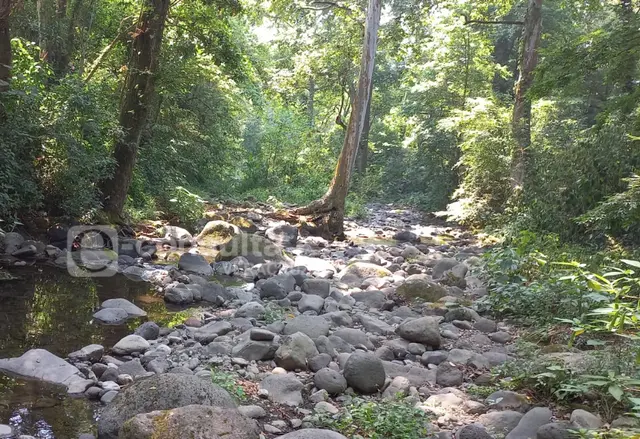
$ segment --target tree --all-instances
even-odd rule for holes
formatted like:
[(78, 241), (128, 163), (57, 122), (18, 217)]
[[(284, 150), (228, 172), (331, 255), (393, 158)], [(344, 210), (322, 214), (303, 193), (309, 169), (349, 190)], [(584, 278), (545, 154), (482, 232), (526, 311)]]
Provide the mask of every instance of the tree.
[(306, 215), (324, 215), (328, 233), (339, 238), (344, 237), (344, 212), (350, 179), (357, 153), (365, 121), (367, 109), (371, 95), (371, 88), (377, 43), (377, 33), (380, 22), (381, 10), (381, 0), (369, 0), (365, 27), (363, 48), (358, 85), (344, 140), (343, 147), (336, 166), (333, 179), (328, 190), (323, 197), (301, 208), (294, 210), (295, 214)]
[(0, 0), (0, 91), (6, 90), (11, 76), (11, 66), (12, 60), (11, 43), (11, 39), (9, 27), (9, 17), (11, 10), (11, 0)]
[(527, 11), (525, 17), (522, 38), (522, 45), (519, 63), (519, 77), (515, 87), (515, 97), (512, 120), (512, 131), (516, 144), (512, 159), (511, 169), (512, 189), (522, 189), (525, 180), (528, 156), (528, 150), (531, 145), (531, 100), (528, 94), (534, 79), (534, 71), (538, 62), (538, 51), (542, 30), (542, 0), (529, 0)]
[(129, 64), (128, 74), (125, 82), (120, 111), (119, 121), (124, 133), (116, 142), (114, 149), (114, 158), (116, 166), (113, 176), (104, 182), (102, 187), (103, 201), (103, 207), (106, 213), (112, 216), (120, 217), (126, 200), (128, 190), (131, 183), (141, 136), (148, 119), (149, 109), (154, 93), (154, 85), (164, 28), (170, 4), (169, 0), (144, 0), (137, 27), (133, 35), (133, 41)]

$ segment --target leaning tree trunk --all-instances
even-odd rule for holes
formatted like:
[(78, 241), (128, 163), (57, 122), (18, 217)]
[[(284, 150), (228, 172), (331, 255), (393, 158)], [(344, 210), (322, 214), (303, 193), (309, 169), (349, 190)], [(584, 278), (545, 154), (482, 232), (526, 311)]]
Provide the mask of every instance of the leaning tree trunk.
[(369, 93), (370, 95), (366, 108), (364, 121), (361, 138), (359, 144), (356, 160), (356, 169), (359, 174), (365, 175), (368, 164), (368, 155), (369, 149), (368, 145), (369, 141), (369, 136), (371, 125), (370, 116), (373, 87), (373, 83), (372, 81)]
[(527, 11), (525, 16), (522, 40), (522, 46), (519, 64), (519, 78), (515, 88), (515, 99), (512, 120), (512, 130), (514, 139), (516, 143), (511, 166), (512, 189), (522, 189), (526, 176), (526, 171), (529, 165), (528, 160), (528, 153), (531, 143), (531, 100), (528, 93), (534, 79), (534, 71), (538, 62), (538, 50), (541, 38), (542, 24), (542, 0), (529, 0)]
[(154, 82), (165, 24), (170, 4), (169, 0), (145, 0), (135, 32), (128, 73), (124, 86), (124, 92), (120, 110), (119, 122), (125, 134), (115, 142), (114, 155), (116, 166), (113, 176), (104, 182), (102, 187), (103, 199), (103, 207), (106, 213), (112, 217), (120, 217), (124, 206), (135, 166), (141, 135), (146, 125), (149, 113), (149, 105), (154, 93)]
[(315, 214), (324, 216), (328, 234), (341, 239), (344, 235), (344, 212), (347, 192), (363, 128), (368, 103), (370, 99), (371, 87), (377, 42), (377, 33), (380, 21), (381, 11), (381, 0), (369, 0), (365, 28), (363, 49), (358, 86), (345, 136), (343, 147), (337, 163), (333, 179), (327, 192), (321, 199), (315, 201), (304, 207), (294, 210), (296, 214), (306, 215)]
[(11, 77), (12, 54), (11, 47), (11, 40), (9, 28), (9, 18), (11, 10), (11, 0), (0, 0), (0, 92), (6, 91), (9, 86), (9, 81)]

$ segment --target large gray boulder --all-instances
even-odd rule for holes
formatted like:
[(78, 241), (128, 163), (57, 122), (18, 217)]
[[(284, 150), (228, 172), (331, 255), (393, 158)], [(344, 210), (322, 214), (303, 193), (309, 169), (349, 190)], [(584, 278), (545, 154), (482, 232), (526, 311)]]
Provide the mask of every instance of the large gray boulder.
[(147, 316), (146, 312), (134, 304), (127, 300), (123, 298), (116, 298), (114, 299), (109, 299), (103, 302), (101, 306), (104, 309), (108, 309), (113, 308), (118, 309), (122, 309), (126, 311), (129, 317), (142, 317)]
[(119, 433), (118, 439), (170, 439), (181, 438), (204, 439), (259, 439), (260, 431), (256, 422), (244, 416), (236, 408), (226, 408), (201, 405), (190, 405), (173, 409), (139, 414), (124, 423)]
[(302, 404), (303, 400), (301, 392), (303, 385), (293, 374), (272, 374), (265, 377), (261, 383), (259, 388), (267, 390), (269, 400), (276, 403), (283, 404), (294, 407)]
[(346, 437), (338, 433), (329, 430), (311, 429), (305, 429), (293, 432), (292, 432), (282, 436), (279, 436), (278, 439), (347, 439)]
[(23, 377), (60, 385), (70, 388), (76, 384), (86, 381), (78, 369), (64, 360), (43, 349), (33, 349), (28, 351), (18, 358), (0, 359), (0, 371)]
[(265, 233), (266, 237), (278, 244), (287, 247), (293, 247), (296, 245), (298, 237), (298, 229), (295, 227), (288, 224), (281, 224), (267, 229)]
[(438, 322), (437, 318), (428, 316), (424, 317), (405, 321), (397, 328), (396, 333), (402, 338), (411, 342), (420, 343), (430, 346), (437, 349), (441, 344), (441, 339)]
[(221, 306), (226, 302), (237, 298), (233, 291), (226, 288), (222, 285), (216, 282), (208, 282), (202, 286), (202, 300)]
[(111, 403), (105, 408), (98, 422), (98, 439), (118, 439), (118, 433), (126, 421), (141, 413), (147, 413), (159, 410), (167, 410), (195, 404), (225, 408), (235, 408), (236, 404), (231, 396), (223, 389), (213, 384), (208, 380), (193, 375), (179, 374), (160, 374), (143, 380), (137, 381), (129, 387), (119, 393)]
[(551, 410), (545, 407), (535, 407), (525, 414), (515, 428), (507, 435), (505, 439), (526, 439), (535, 438), (540, 427), (547, 424), (551, 421), (552, 415)]
[(196, 274), (204, 276), (211, 276), (213, 273), (213, 269), (202, 255), (190, 253), (184, 253), (180, 258), (178, 262), (178, 268), (187, 272)]
[(285, 338), (282, 345), (278, 349), (275, 354), (275, 361), (277, 365), (287, 370), (306, 369), (308, 360), (318, 355), (319, 353), (312, 339), (303, 333), (297, 332)]
[(139, 335), (132, 334), (123, 338), (111, 348), (113, 352), (118, 355), (128, 355), (134, 353), (134, 352), (143, 353), (150, 348), (149, 342)]
[(329, 332), (330, 324), (326, 319), (321, 316), (309, 316), (301, 315), (303, 316), (298, 316), (291, 320), (287, 321), (284, 331), (284, 335), (291, 335), (297, 332), (302, 332), (314, 340), (321, 336), (326, 336)]
[(292, 274), (286, 273), (285, 274), (277, 275), (270, 278), (263, 282), (260, 286), (260, 297), (265, 298), (282, 299), (286, 297), (289, 292), (294, 291), (296, 284), (295, 278)]
[(516, 427), (524, 415), (519, 412), (511, 410), (505, 410), (503, 411), (492, 411), (482, 415), (478, 418), (478, 422), (484, 426), (490, 434), (505, 436)]
[(213, 321), (199, 328), (194, 331), (194, 336), (195, 340), (204, 344), (208, 343), (214, 340), (216, 337), (224, 335), (232, 331), (233, 329), (232, 325), (227, 321)]
[(319, 296), (323, 298), (327, 298), (330, 294), (331, 290), (331, 285), (329, 281), (325, 279), (314, 279), (313, 278), (304, 280), (302, 287), (302, 291), (308, 294), (315, 295)]
[(384, 387), (386, 375), (382, 361), (372, 353), (357, 352), (350, 355), (345, 365), (343, 372), (345, 378), (348, 384), (355, 390), (362, 393), (367, 394), (378, 392)]
[(314, 377), (314, 384), (318, 389), (325, 390), (331, 395), (338, 395), (344, 392), (347, 388), (347, 382), (341, 373), (327, 367), (319, 370)]
[(443, 297), (448, 295), (446, 288), (430, 280), (423, 278), (415, 278), (406, 281), (395, 290), (397, 294), (409, 300), (421, 299), (427, 302), (436, 302)]
[(108, 309), (102, 309), (93, 314), (93, 317), (103, 323), (110, 325), (114, 325), (121, 324), (129, 318), (128, 312), (123, 309), (117, 308), (110, 308)]
[(372, 263), (364, 262), (356, 262), (349, 265), (336, 275), (336, 279), (350, 286), (359, 287), (364, 279), (375, 277), (382, 277), (391, 276), (392, 274), (388, 269)]
[(243, 233), (235, 234), (225, 245), (221, 246), (220, 251), (216, 257), (216, 261), (229, 261), (237, 257), (242, 256), (246, 258), (250, 263), (254, 264), (263, 263), (268, 261), (283, 262), (292, 267), (294, 261), (285, 254), (283, 248), (273, 242), (267, 238), (258, 235)]
[(325, 300), (321, 297), (317, 295), (311, 294), (303, 294), (301, 299), (298, 302), (298, 310), (302, 313), (309, 311), (313, 311), (319, 314), (321, 313), (325, 303)]
[(305, 429), (293, 432), (292, 432), (282, 436), (279, 436), (278, 439), (347, 439), (346, 437), (338, 433), (329, 430), (311, 429)]
[(362, 331), (357, 329), (347, 328), (337, 330), (332, 334), (342, 339), (351, 345), (356, 347), (359, 346), (364, 346), (368, 350), (374, 350), (374, 346), (367, 335)]

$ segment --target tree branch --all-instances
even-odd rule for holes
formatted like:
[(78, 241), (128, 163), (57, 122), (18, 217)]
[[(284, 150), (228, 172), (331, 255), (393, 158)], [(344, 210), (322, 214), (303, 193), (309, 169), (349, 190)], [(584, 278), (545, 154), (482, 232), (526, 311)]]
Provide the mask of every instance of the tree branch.
[(482, 20), (471, 20), (469, 15), (463, 15), (465, 20), (464, 25), (476, 24), (499, 25), (497, 24), (514, 25), (524, 25), (524, 21), (512, 20), (498, 20), (494, 21)]

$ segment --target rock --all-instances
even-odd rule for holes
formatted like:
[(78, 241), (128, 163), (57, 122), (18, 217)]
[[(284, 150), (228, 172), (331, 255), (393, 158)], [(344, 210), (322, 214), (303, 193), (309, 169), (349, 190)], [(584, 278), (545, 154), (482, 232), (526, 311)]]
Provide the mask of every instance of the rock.
[(497, 325), (495, 321), (481, 317), (475, 321), (474, 326), (473, 324), (474, 329), (478, 330), (485, 333), (493, 333), (497, 330)]
[(360, 322), (363, 326), (366, 331), (376, 334), (385, 335), (390, 335), (395, 332), (394, 328), (390, 325), (374, 317), (365, 314), (361, 314), (357, 316)]
[(487, 336), (493, 341), (502, 344), (506, 344), (512, 340), (512, 336), (508, 333), (503, 331), (502, 331), (491, 333)]
[(258, 328), (254, 328), (250, 330), (250, 338), (251, 340), (262, 341), (270, 341), (274, 339), (275, 335), (274, 333), (265, 329)]
[(83, 362), (87, 361), (96, 362), (100, 361), (104, 353), (104, 346), (96, 344), (92, 344), (84, 347), (81, 349), (72, 353), (68, 354), (68, 357), (71, 362)]
[(443, 387), (455, 387), (461, 385), (463, 382), (463, 372), (448, 361), (447, 361), (440, 364), (437, 368), (436, 380), (437, 384)]
[(347, 388), (347, 382), (341, 373), (329, 368), (322, 368), (314, 375), (314, 383), (317, 388), (327, 391), (331, 395), (338, 395), (343, 393)]
[(287, 370), (307, 369), (307, 360), (319, 354), (319, 353), (312, 339), (303, 333), (297, 332), (285, 338), (282, 345), (277, 349), (275, 356), (275, 361), (277, 365)]
[(351, 297), (356, 300), (357, 303), (363, 303), (368, 308), (373, 308), (380, 309), (386, 304), (387, 298), (384, 292), (376, 290), (364, 290), (366, 291), (355, 292), (351, 294)]
[(283, 404), (294, 407), (303, 404), (303, 399), (301, 393), (303, 385), (293, 374), (273, 374), (266, 376), (260, 384), (260, 388), (267, 391), (269, 400), (276, 403)]
[(129, 420), (123, 425), (118, 437), (120, 439), (173, 439), (177, 438), (208, 439), (260, 439), (260, 430), (256, 422), (246, 417), (238, 410), (234, 408), (227, 408), (198, 405), (191, 405), (162, 411), (139, 414)]
[(616, 429), (624, 429), (631, 428), (636, 429), (640, 426), (640, 422), (637, 417), (631, 416), (621, 416), (613, 420), (611, 424), (611, 428)]
[(384, 387), (386, 374), (381, 360), (372, 353), (356, 352), (350, 356), (345, 365), (344, 370), (344, 376), (348, 384), (355, 390), (362, 393), (367, 394), (375, 393)]
[(456, 432), (455, 439), (494, 439), (481, 425), (472, 424), (463, 427)]
[(0, 359), (0, 371), (24, 377), (61, 385), (68, 388), (76, 382), (85, 381), (84, 377), (76, 367), (66, 362), (66, 361), (43, 349), (31, 349), (18, 358)]
[(331, 355), (325, 353), (321, 353), (308, 360), (308, 366), (311, 371), (316, 372), (328, 366), (332, 360)]
[(143, 317), (148, 316), (146, 312), (126, 299), (120, 298), (116, 298), (114, 299), (109, 299), (103, 302), (101, 306), (103, 309), (107, 309), (112, 308), (121, 309), (125, 310), (130, 317)]
[(181, 304), (188, 304), (193, 303), (195, 299), (194, 295), (194, 291), (197, 289), (195, 285), (187, 285), (180, 283), (167, 287), (164, 294), (164, 300), (170, 303)]
[(255, 302), (248, 302), (240, 307), (235, 314), (236, 317), (251, 318), (255, 318), (257, 319), (262, 318), (265, 312), (264, 306), (259, 303)]
[(107, 405), (112, 402), (119, 393), (118, 391), (112, 390), (108, 390), (101, 396), (100, 400), (102, 404)]
[(266, 237), (278, 244), (287, 247), (293, 247), (296, 245), (298, 237), (298, 229), (295, 227), (288, 224), (283, 224), (267, 229), (265, 233)]
[(505, 439), (526, 439), (535, 438), (540, 427), (550, 422), (552, 415), (552, 411), (545, 407), (535, 407), (524, 415), (516, 427), (509, 433), (507, 435)]
[(236, 408), (235, 402), (232, 397), (223, 389), (213, 384), (209, 381), (192, 375), (178, 374), (160, 374), (136, 382), (126, 389), (120, 392), (112, 402), (105, 408), (98, 422), (98, 436), (102, 439), (118, 439), (118, 432), (125, 422), (140, 413), (147, 413), (158, 410), (166, 410), (195, 404), (225, 408)]
[(334, 273), (338, 270), (328, 261), (324, 259), (304, 256), (296, 256), (294, 265), (297, 267), (306, 267), (307, 270), (313, 273)]
[(522, 413), (510, 410), (506, 410), (502, 411), (493, 411), (482, 415), (478, 418), (478, 422), (483, 425), (484, 425), (488, 432), (497, 436), (505, 436), (517, 426), (523, 416)]
[(408, 230), (404, 230), (398, 232), (393, 235), (393, 239), (394, 239), (400, 242), (419, 242), (419, 240), (418, 236), (414, 233)]
[(117, 343), (113, 346), (112, 350), (115, 354), (120, 355), (127, 355), (131, 354), (135, 352), (143, 353), (148, 350), (150, 346), (149, 342), (140, 336), (132, 334), (127, 336), (123, 338)]
[(93, 318), (94, 318), (106, 324), (120, 324), (129, 318), (128, 312), (123, 309), (117, 308), (111, 308), (109, 309), (102, 309), (93, 314)]
[(603, 423), (600, 417), (589, 412), (581, 409), (575, 409), (571, 414), (570, 420), (577, 428), (584, 429), (591, 429), (596, 430), (602, 428)]
[(318, 413), (322, 413), (331, 415), (335, 415), (339, 413), (339, 409), (333, 405), (325, 401), (322, 401), (317, 403), (314, 407), (314, 411)]
[(421, 360), (422, 364), (427, 365), (431, 364), (438, 365), (440, 364), (448, 358), (448, 353), (445, 351), (427, 351), (422, 355)]
[(315, 295), (319, 296), (323, 298), (327, 298), (330, 294), (331, 289), (331, 285), (329, 281), (324, 279), (305, 279), (302, 285), (302, 291), (306, 293), (311, 295)]
[(275, 353), (279, 346), (269, 341), (259, 341), (251, 340), (249, 336), (247, 336), (232, 348), (231, 353), (234, 357), (238, 357), (243, 358), (249, 361), (270, 360), (274, 358)]
[(455, 394), (453, 393), (442, 393), (429, 396), (427, 400), (423, 403), (422, 408), (438, 416), (449, 414), (458, 410), (463, 406), (464, 400)]
[(242, 406), (238, 407), (238, 411), (243, 415), (249, 418), (254, 419), (258, 419), (263, 418), (267, 416), (265, 409), (260, 406), (254, 405), (249, 405), (247, 406)]
[(239, 227), (225, 221), (215, 220), (206, 223), (199, 235), (195, 237), (195, 241), (202, 246), (213, 247), (227, 243), (234, 237), (240, 233)]
[(216, 282), (208, 282), (202, 286), (202, 300), (211, 303), (221, 306), (226, 302), (235, 299), (236, 295), (220, 284)]
[(206, 344), (212, 341), (219, 336), (225, 335), (233, 330), (232, 324), (227, 321), (214, 321), (199, 328), (194, 331), (194, 339), (199, 342)]
[(455, 267), (459, 265), (458, 261), (452, 258), (443, 258), (438, 261), (433, 268), (432, 275), (433, 279), (442, 279), (447, 271), (451, 270)]
[(527, 397), (516, 392), (500, 390), (491, 394), (486, 398), (485, 403), (490, 409), (503, 410), (512, 410), (525, 413), (529, 407), (529, 405)]
[(13, 430), (11, 426), (4, 424), (0, 424), (0, 439), (8, 439), (13, 437)]
[(437, 318), (431, 317), (423, 317), (418, 319), (408, 320), (404, 322), (397, 328), (396, 333), (402, 338), (411, 342), (421, 343), (434, 348), (439, 348), (441, 344), (441, 340)]
[(575, 437), (568, 431), (575, 428), (571, 423), (567, 422), (553, 422), (541, 426), (537, 431), (536, 438), (539, 439), (568, 439), (571, 437)]
[(452, 322), (455, 320), (470, 321), (474, 321), (481, 318), (477, 312), (470, 308), (463, 307), (459, 308), (455, 308), (448, 311), (445, 315), (445, 322)]
[(421, 356), (425, 353), (426, 349), (424, 345), (417, 343), (410, 343), (407, 347), (408, 352), (413, 355), (420, 356)]
[(278, 439), (347, 439), (346, 437), (338, 433), (329, 430), (311, 429), (304, 429), (298, 431), (292, 432), (278, 437)]
[(368, 350), (374, 350), (374, 346), (367, 335), (363, 332), (357, 329), (346, 328), (335, 331), (333, 335), (342, 339), (348, 343), (353, 346), (364, 346)]
[(266, 280), (260, 286), (260, 296), (262, 299), (267, 298), (284, 299), (290, 291), (294, 291), (296, 285), (295, 278), (289, 273), (285, 274), (274, 276)]
[(421, 278), (417, 278), (406, 281), (395, 290), (397, 294), (409, 300), (421, 299), (427, 302), (437, 302), (443, 297), (447, 296), (448, 294), (447, 290), (442, 286), (430, 280)]
[(321, 336), (325, 336), (329, 333), (330, 323), (324, 318), (320, 316), (308, 316), (302, 315), (286, 322), (284, 333), (286, 335), (291, 335), (297, 332), (302, 332), (314, 340)]
[(242, 256), (246, 258), (250, 263), (254, 264), (263, 263), (268, 261), (283, 262), (292, 265), (293, 261), (286, 255), (281, 247), (267, 238), (253, 234), (249, 234), (242, 232), (232, 237), (230, 241), (223, 245), (216, 257), (216, 261), (230, 261), (237, 257)]
[[(4, 252), (6, 255), (10, 255), (17, 251), (25, 241), (23, 236), (16, 232), (9, 232), (4, 234), (3, 243)], [(66, 236), (63, 238), (66, 239)]]
[(190, 253), (183, 253), (178, 262), (178, 268), (187, 272), (192, 273), (199, 275), (206, 276), (211, 276), (213, 273), (213, 269), (202, 255)]
[(168, 225), (170, 226), (164, 226), (162, 231), (164, 234), (164, 239), (170, 242), (181, 241), (189, 241), (193, 238), (190, 232), (184, 228)]
[(313, 393), (309, 396), (309, 401), (316, 403), (323, 401), (325, 401), (329, 399), (329, 393), (325, 390), (321, 389)]
[(389, 399), (393, 399), (399, 396), (404, 397), (407, 393), (411, 385), (410, 381), (406, 377), (400, 376), (396, 376), (392, 381), (383, 393), (383, 397)]
[(320, 314), (324, 307), (325, 299), (317, 295), (307, 294), (303, 294), (301, 298), (298, 303), (298, 310), (302, 313), (309, 311), (313, 311)]
[(335, 276), (336, 279), (350, 286), (359, 287), (362, 283), (363, 280), (371, 277), (382, 277), (391, 276), (392, 274), (389, 270), (378, 265), (365, 262), (356, 262), (349, 265), (341, 271)]
[(118, 374), (120, 375), (125, 374), (130, 376), (135, 379), (142, 376), (146, 376), (147, 372), (143, 367), (139, 358), (132, 359), (134, 360), (126, 362), (118, 367)]
[(159, 337), (160, 329), (158, 325), (155, 322), (149, 321), (140, 325), (133, 333), (140, 336), (146, 340), (155, 340)]

